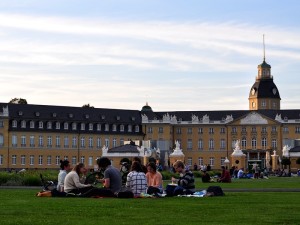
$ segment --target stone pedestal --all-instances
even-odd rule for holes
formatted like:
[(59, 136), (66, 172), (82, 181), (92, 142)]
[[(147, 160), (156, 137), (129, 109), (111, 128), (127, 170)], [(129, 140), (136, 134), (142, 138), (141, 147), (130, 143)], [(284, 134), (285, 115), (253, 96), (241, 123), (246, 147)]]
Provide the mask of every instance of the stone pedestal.
[(180, 155), (173, 155), (171, 154), (169, 158), (170, 160), (170, 166), (172, 166), (176, 161), (180, 160), (180, 161), (184, 162), (185, 157), (184, 154)]
[(279, 155), (271, 155), (272, 159), (272, 171), (274, 171), (278, 169), (279, 169), (278, 161)]
[[(238, 169), (243, 168), (245, 169), (246, 167), (246, 155), (242, 154), (244, 155), (236, 155), (232, 154), (231, 157), (232, 166), (234, 166), (238, 168)], [(238, 159), (239, 163), (237, 164), (236, 162)]]

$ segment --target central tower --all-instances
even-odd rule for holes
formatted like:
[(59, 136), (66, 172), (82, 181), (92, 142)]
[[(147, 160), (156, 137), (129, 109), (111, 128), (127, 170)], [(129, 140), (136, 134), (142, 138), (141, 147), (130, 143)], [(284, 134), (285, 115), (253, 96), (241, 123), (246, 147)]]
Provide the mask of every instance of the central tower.
[(265, 60), (265, 51), (264, 36), (263, 38), (264, 54), (263, 61), (262, 63), (258, 65), (258, 75), (256, 76), (256, 80), (252, 87), (251, 88), (249, 95), (249, 110), (272, 109), (276, 110), (280, 110), (280, 100), (281, 100), (279, 92), (274, 82), (273, 81), (273, 77), (271, 74), (271, 67)]

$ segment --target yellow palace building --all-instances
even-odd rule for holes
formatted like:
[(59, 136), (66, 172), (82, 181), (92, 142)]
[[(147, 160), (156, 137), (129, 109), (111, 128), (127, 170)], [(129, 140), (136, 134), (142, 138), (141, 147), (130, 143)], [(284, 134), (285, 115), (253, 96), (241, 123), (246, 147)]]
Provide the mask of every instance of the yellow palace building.
[[(72, 165), (82, 161), (90, 168), (94, 168), (96, 158), (104, 155), (110, 157), (117, 165), (122, 157), (131, 158), (135, 156), (146, 157), (151, 156), (147, 152), (155, 150), (160, 150), (159, 158), (162, 164), (166, 166), (175, 148), (175, 142), (179, 143), (183, 154), (184, 160), (187, 165), (209, 165), (214, 169), (220, 169), (221, 165), (231, 166), (237, 163), (232, 154), (238, 140), (243, 156), (244, 164), (247, 169), (251, 164), (258, 163), (262, 169), (271, 163), (273, 169), (279, 168), (284, 153), (291, 161), (291, 169), (295, 170), (300, 167), (296, 162), (300, 155), (300, 109), (294, 110), (280, 110), (281, 97), (271, 74), (271, 66), (264, 60), (258, 67), (258, 73), (254, 83), (249, 92), (249, 110), (209, 111), (176, 111), (154, 112), (147, 103), (141, 110), (131, 110), (40, 105), (0, 103), (0, 169), (36, 169), (57, 168), (61, 159), (68, 159)], [(138, 145), (126, 145), (128, 140), (135, 140)], [(283, 152), (284, 147), (290, 151)], [(270, 155), (278, 155), (270, 159)]]

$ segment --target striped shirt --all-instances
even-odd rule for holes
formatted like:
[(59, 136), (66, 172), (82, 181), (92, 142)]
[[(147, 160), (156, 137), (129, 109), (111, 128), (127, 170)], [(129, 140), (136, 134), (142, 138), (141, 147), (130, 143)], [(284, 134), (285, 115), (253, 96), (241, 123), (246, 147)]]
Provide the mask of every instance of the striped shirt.
[(180, 174), (179, 180), (178, 181), (178, 185), (185, 189), (192, 191), (190, 192), (195, 192), (195, 185), (194, 176), (192, 172), (191, 171), (187, 171), (184, 173)]

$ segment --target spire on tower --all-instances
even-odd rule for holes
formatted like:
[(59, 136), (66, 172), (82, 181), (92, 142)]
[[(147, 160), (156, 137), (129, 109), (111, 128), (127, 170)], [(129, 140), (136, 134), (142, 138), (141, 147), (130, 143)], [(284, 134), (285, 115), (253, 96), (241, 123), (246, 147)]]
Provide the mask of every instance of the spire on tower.
[(263, 33), (263, 60), (265, 63), (265, 39), (264, 36), (265, 36)]

